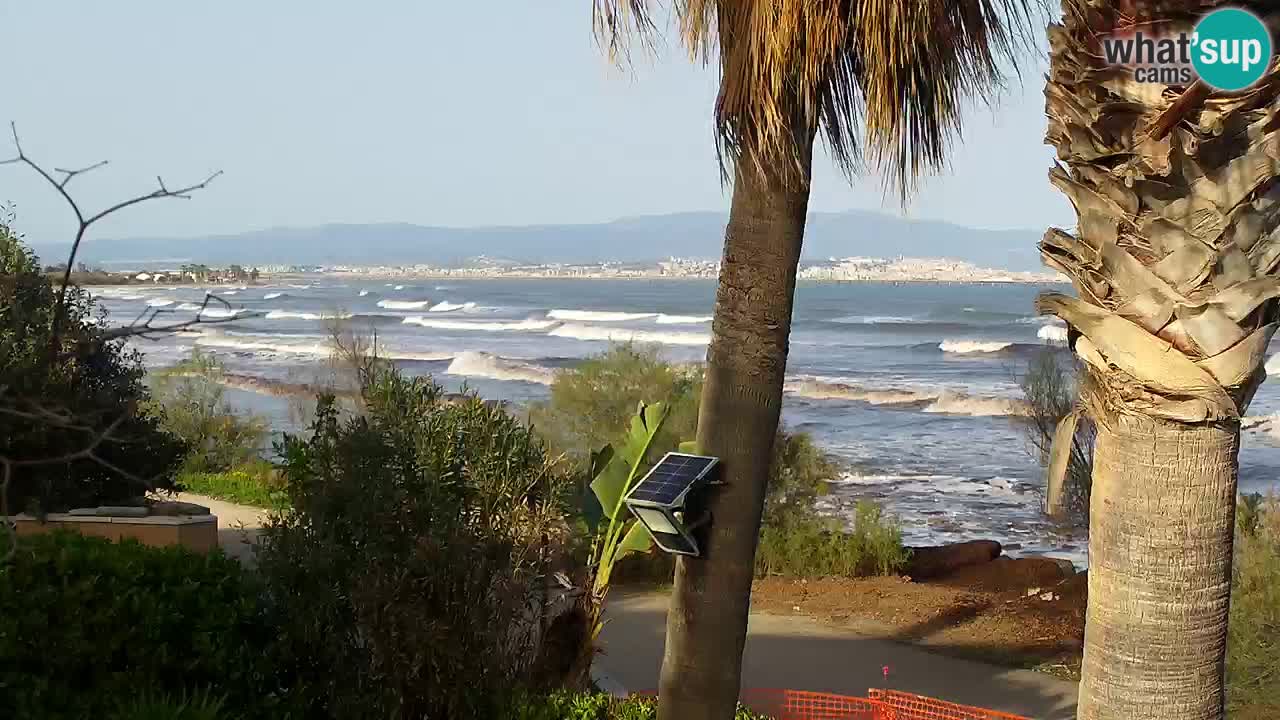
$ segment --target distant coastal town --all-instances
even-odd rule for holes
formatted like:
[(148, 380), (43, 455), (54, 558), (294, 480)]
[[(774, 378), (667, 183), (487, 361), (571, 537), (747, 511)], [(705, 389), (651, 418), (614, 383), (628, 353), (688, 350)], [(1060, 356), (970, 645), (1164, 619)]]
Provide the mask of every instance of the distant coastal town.
[[(485, 279), (506, 278), (689, 279), (715, 279), (719, 273), (719, 262), (705, 259), (676, 258), (655, 262), (546, 263), (534, 264), (488, 258), (481, 256), (457, 267), (422, 264), (404, 265), (276, 265), (250, 268), (234, 265), (223, 268), (189, 264), (170, 269), (153, 267), (109, 272), (81, 268), (75, 279), (85, 284), (194, 283), (254, 282), (280, 275), (317, 274), (371, 277), (471, 278)], [(1055, 272), (1030, 272), (980, 267), (965, 261), (943, 258), (908, 258), (847, 257), (801, 262), (798, 280), (815, 282), (937, 282), (960, 283), (1063, 283), (1067, 279)]]

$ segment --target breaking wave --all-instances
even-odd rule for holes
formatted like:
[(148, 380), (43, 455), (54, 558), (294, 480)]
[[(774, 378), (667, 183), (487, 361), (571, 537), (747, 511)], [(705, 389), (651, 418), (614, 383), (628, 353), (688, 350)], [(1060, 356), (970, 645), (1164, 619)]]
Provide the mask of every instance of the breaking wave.
[(377, 306), (387, 309), (404, 310), (413, 310), (426, 308), (431, 304), (431, 300), (409, 301), (385, 300), (381, 300), (376, 303)]
[(474, 308), (477, 304), (473, 302), (459, 303), (441, 302), (428, 308), (428, 312), (448, 312), (458, 310), (465, 310)]
[(1068, 341), (1068, 335), (1067, 328), (1057, 325), (1045, 325), (1037, 332), (1037, 337), (1048, 342), (1059, 342), (1064, 343)]
[(830, 322), (845, 324), (914, 324), (921, 322), (915, 318), (899, 316), (845, 316), (830, 320)]
[(215, 307), (211, 308), (207, 307), (199, 314), (203, 317), (214, 319), (219, 319), (232, 318), (247, 314), (251, 314), (253, 312), (244, 308), (221, 308)]
[(548, 333), (550, 336), (582, 340), (668, 344), (673, 345), (706, 345), (710, 340), (710, 334), (687, 332), (666, 332), (569, 324), (564, 324)]
[(656, 321), (657, 324), (701, 324), (711, 322), (713, 318), (709, 315), (703, 316), (694, 316), (676, 315), (658, 314)]
[(559, 325), (559, 321), (533, 318), (519, 321), (478, 321), (448, 320), (428, 318), (424, 316), (411, 316), (403, 319), (402, 324), (413, 324), (429, 328), (451, 330), (500, 331), (525, 331), (529, 332), (547, 330)]
[(176, 307), (176, 310), (181, 311), (198, 311), (202, 309), (200, 304), (186, 302), (181, 304)]
[(1280, 354), (1270, 356), (1263, 367), (1269, 376), (1272, 375), (1280, 374)]
[(285, 293), (281, 292), (271, 292), (273, 293), (268, 293), (263, 296), (263, 300), (270, 300), (280, 298), (285, 296)]
[(937, 346), (942, 352), (956, 354), (987, 354), (1003, 352), (1016, 344), (1010, 341), (975, 341), (946, 339)]
[(551, 384), (555, 375), (550, 369), (519, 361), (503, 358), (485, 352), (466, 351), (457, 355), (446, 370), (446, 374), (511, 381), (519, 381), (547, 385)]
[(358, 294), (358, 296), (362, 297), (366, 296), (370, 294), (370, 290), (360, 290)]
[(163, 298), (158, 298), (148, 301), (147, 305), (151, 307), (166, 307), (175, 303), (173, 299)]
[(645, 319), (657, 317), (658, 313), (634, 313), (611, 311), (571, 310), (553, 309), (546, 315), (550, 318), (565, 321), (588, 322), (621, 322)]
[(313, 321), (336, 319), (346, 319), (352, 317), (350, 314), (343, 313), (335, 314), (331, 314), (300, 312), (277, 310), (272, 310), (265, 315), (265, 319), (269, 320), (292, 319), (308, 320)]
[(926, 413), (961, 415), (977, 417), (1019, 416), (1028, 413), (1026, 404), (1019, 399), (977, 395), (949, 389), (921, 388), (869, 388), (859, 385), (806, 379), (788, 381), (785, 386), (785, 391), (795, 396), (819, 400), (844, 400), (861, 402), (878, 406), (914, 406)]
[[(331, 356), (332, 349), (328, 342), (322, 340), (315, 336), (298, 336), (299, 340), (291, 342), (274, 339), (262, 339), (258, 336), (234, 336), (217, 333), (205, 333), (195, 337), (195, 345), (206, 348), (222, 349), (230, 351), (243, 351), (260, 352), (276, 355), (303, 355), (321, 357)], [(379, 355), (387, 359), (406, 361), (439, 362), (453, 359), (455, 353), (438, 353), (401, 350), (391, 347), (379, 345)]]

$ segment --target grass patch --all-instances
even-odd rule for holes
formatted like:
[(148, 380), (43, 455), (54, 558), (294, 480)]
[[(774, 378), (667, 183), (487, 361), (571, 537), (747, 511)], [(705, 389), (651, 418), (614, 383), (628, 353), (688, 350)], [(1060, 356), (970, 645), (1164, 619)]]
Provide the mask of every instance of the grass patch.
[(224, 472), (184, 472), (176, 479), (181, 490), (243, 505), (279, 510), (288, 507), (288, 499), (276, 470), (267, 462), (260, 461), (242, 465)]
[(1280, 718), (1280, 500), (1273, 498), (1266, 502), (1255, 496), (1242, 498), (1239, 510), (1230, 616), (1227, 670), (1228, 696), (1232, 717), (1251, 718)]

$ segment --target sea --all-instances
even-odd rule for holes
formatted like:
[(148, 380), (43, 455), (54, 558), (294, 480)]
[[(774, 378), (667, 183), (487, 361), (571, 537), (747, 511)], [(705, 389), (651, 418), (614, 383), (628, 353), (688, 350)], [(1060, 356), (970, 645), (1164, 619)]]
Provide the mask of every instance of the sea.
[[(1087, 564), (1085, 537), (1060, 527), (1042, 515), (1043, 471), (1016, 417), (1022, 407), (1018, 382), (1030, 357), (1047, 346), (1061, 348), (1066, 328), (1033, 312), (1036, 293), (1066, 286), (1018, 284), (890, 283), (802, 283), (797, 287), (783, 415), (786, 428), (807, 433), (843, 466), (816, 511), (847, 519), (859, 499), (877, 500), (900, 521), (906, 545), (925, 545), (973, 539), (998, 539), (1010, 555), (1045, 555)], [(556, 373), (625, 340), (653, 346), (673, 362), (704, 361), (715, 294), (714, 281), (687, 279), (410, 279), (316, 274), (242, 287), (183, 287), (140, 285), (93, 288), (112, 325), (127, 325), (156, 308), (164, 312), (155, 324), (191, 319), (208, 292), (223, 300), (203, 314), (224, 321), (153, 339), (133, 341), (150, 369), (175, 364), (197, 349), (215, 356), (231, 374), (262, 379), (263, 384), (298, 383), (316, 377), (327, 357), (326, 330), (332, 317), (346, 317), (354, 328), (375, 331), (380, 352), (413, 375), (429, 375), (452, 392), (464, 388), (519, 406), (546, 398)], [(1240, 455), (1242, 492), (1280, 491), (1280, 383), (1264, 383), (1250, 409)], [(268, 416), (277, 432), (299, 431), (306, 422), (288, 399), (242, 385), (228, 392), (234, 405)]]

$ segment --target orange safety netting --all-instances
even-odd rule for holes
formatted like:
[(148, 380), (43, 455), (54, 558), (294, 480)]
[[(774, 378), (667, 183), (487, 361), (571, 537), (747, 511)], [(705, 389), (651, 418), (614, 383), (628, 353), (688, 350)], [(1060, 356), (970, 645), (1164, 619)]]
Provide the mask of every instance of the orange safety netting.
[[(866, 698), (846, 696), (829, 693), (774, 689), (752, 689), (742, 691), (740, 702), (753, 711), (778, 720), (1028, 720), (1019, 716), (958, 704), (898, 691), (870, 689)], [(656, 695), (652, 690), (639, 694)]]

